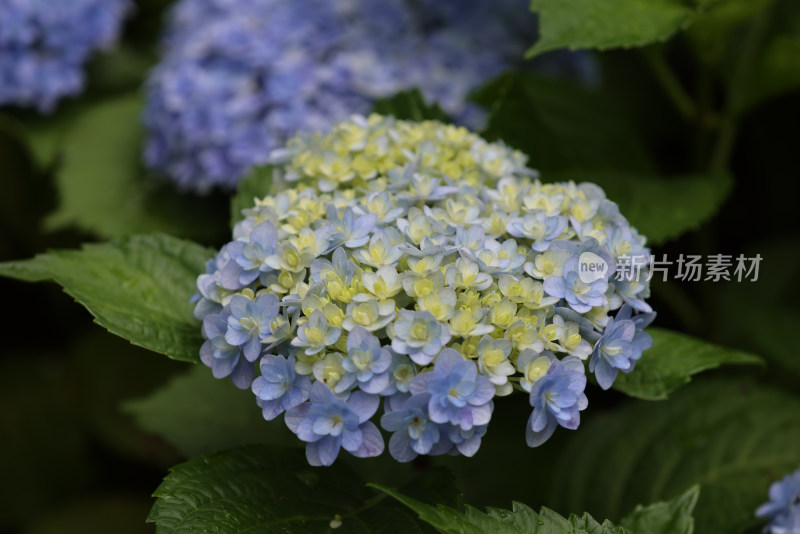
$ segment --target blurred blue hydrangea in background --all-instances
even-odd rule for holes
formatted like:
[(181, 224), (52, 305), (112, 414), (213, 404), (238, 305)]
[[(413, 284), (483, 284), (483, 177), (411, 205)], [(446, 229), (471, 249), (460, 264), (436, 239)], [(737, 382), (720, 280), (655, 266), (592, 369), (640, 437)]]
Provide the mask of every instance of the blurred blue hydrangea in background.
[(14, 105), (24, 107), (34, 107), (43, 113), (51, 112), (61, 98), (79, 93), (85, 87), (84, 65), (94, 51), (112, 46), (119, 35), (124, 17), (132, 6), (127, 0), (0, 0), (0, 105)]
[[(342, 1), (316, 0), (235, 2), (231, 0), (182, 0), (173, 8), (164, 40), (164, 58), (151, 74), (144, 120), (149, 135), (143, 156), (148, 167), (175, 180), (180, 188), (204, 192), (215, 186), (231, 189), (253, 165), (265, 163), (271, 150), (282, 145), (294, 132), (324, 129), (354, 113), (368, 113), (374, 100), (417, 87), (429, 102), (436, 102), (459, 123), (475, 128), (481, 125), (485, 112), (465, 100), (469, 92), (521, 60), (535, 30), (535, 19), (525, 0), (438, 2), (431, 0)], [(571, 59), (574, 70), (580, 70), (586, 58)]]

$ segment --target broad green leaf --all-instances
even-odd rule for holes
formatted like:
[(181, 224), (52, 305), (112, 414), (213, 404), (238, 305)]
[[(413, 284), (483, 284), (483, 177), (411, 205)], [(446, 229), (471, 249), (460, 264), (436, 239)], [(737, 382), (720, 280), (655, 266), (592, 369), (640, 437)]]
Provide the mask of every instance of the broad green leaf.
[(406, 505), (442, 533), (477, 534), (488, 532), (503, 534), (571, 534), (575, 533), (600, 534), (622, 533), (637, 534), (693, 534), (693, 523), (692, 513), (699, 493), (699, 488), (694, 487), (673, 501), (656, 503), (645, 507), (639, 506), (623, 520), (623, 527), (615, 527), (608, 519), (601, 525), (587, 513), (582, 516), (571, 515), (568, 519), (545, 507), (537, 513), (525, 504), (514, 502), (511, 511), (497, 508), (488, 508), (485, 514), (473, 507), (467, 506), (464, 513), (442, 504), (435, 506), (426, 504), (379, 485), (372, 485)]
[(726, 200), (732, 184), (730, 176), (726, 174), (707, 174), (678, 176), (667, 179), (658, 178), (648, 175), (594, 172), (562, 174), (558, 179), (571, 179), (596, 183), (604, 189), (609, 199), (617, 203), (621, 212), (641, 234), (647, 237), (649, 244), (659, 244), (675, 238), (686, 232), (697, 229), (714, 215)]
[(237, 185), (237, 192), (231, 199), (230, 209), (231, 213), (231, 227), (244, 218), (242, 210), (253, 207), (254, 205), (254, 199), (263, 197), (270, 193), (273, 181), (273, 174), (278, 171), (272, 166), (267, 165), (260, 167), (256, 167), (249, 172)]
[(453, 121), (437, 103), (428, 104), (419, 89), (414, 89), (398, 93), (390, 97), (377, 100), (373, 106), (373, 112), (385, 115), (392, 115), (398, 119), (415, 121), (434, 120), (446, 123)]
[(682, 495), (672, 501), (655, 503), (648, 506), (639, 505), (621, 521), (621, 525), (633, 533), (642, 534), (692, 534), (694, 530), (694, 520), (692, 514), (697, 502), (700, 492), (699, 486), (693, 486)]
[[(153, 495), (157, 498), (147, 521), (157, 523), (157, 534), (170, 534), (203, 532), (211, 534), (290, 532), (295, 534), (336, 532), (412, 534), (431, 531), (429, 527), (417, 519), (400, 504), (367, 488), (361, 479), (340, 462), (329, 468), (311, 468), (301, 451), (257, 446), (250, 446), (192, 460), (174, 467)], [(420, 499), (451, 503), (457, 494), (451, 474), (438, 470), (429, 470), (425, 475), (402, 489)]]
[(549, 51), (562, 48), (577, 49), (601, 49), (638, 47), (668, 39), (675, 33), (691, 24), (706, 7), (713, 4), (715, 0), (695, 0), (688, 2), (683, 0), (531, 0), (531, 10), (539, 14), (539, 28), (540, 38), (528, 52), (527, 58)]
[(39, 255), (29, 260), (0, 263), (0, 275), (27, 281), (53, 280), (93, 315), (97, 323), (132, 343), (179, 360), (196, 362), (202, 340), (199, 323), (194, 318), (189, 300), (194, 293), (196, 277), (204, 271), (204, 264), (214, 253), (194, 243), (159, 234), (144, 236), (135, 236), (101, 244), (89, 244), (78, 250), (55, 251)]
[(530, 75), (509, 73), (498, 78), (472, 95), (473, 100), (491, 110), (487, 126), (482, 135), (490, 140), (500, 139), (529, 155), (529, 166), (545, 173), (573, 170), (620, 170), (645, 173), (652, 173), (652, 167), (641, 139), (615, 101), (605, 95), (591, 91), (569, 82)]
[(696, 533), (737, 534), (757, 524), (753, 511), (766, 500), (769, 484), (800, 464), (800, 398), (744, 380), (715, 381), (705, 380), (677, 391), (666, 403), (636, 401), (613, 412), (591, 414), (566, 444), (554, 462), (552, 478), (538, 481), (548, 486), (548, 505), (561, 509), (584, 509), (597, 516), (620, 517), (638, 503), (672, 498), (696, 484), (701, 486), (701, 494), (694, 513)]
[(568, 519), (545, 507), (538, 513), (524, 504), (514, 501), (512, 511), (502, 509), (490, 508), (484, 513), (473, 507), (467, 506), (464, 512), (442, 504), (434, 505), (427, 504), (385, 487), (374, 485), (372, 486), (393, 497), (416, 512), (422, 520), (426, 521), (443, 534), (483, 534), (489, 532), (496, 534), (572, 534), (578, 532), (589, 534), (626, 534), (625, 529), (615, 526), (606, 520), (602, 525), (588, 514), (581, 516), (571, 515)]
[(171, 185), (147, 175), (141, 164), (141, 140), (143, 132), (140, 125), (141, 97), (136, 93), (117, 97), (92, 106), (82, 111), (66, 131), (61, 163), (56, 172), (56, 185), (60, 199), (58, 208), (44, 223), (51, 230), (74, 226), (104, 238), (160, 231), (183, 237), (211, 240), (224, 230), (223, 207), (219, 205), (219, 198), (179, 194)]
[(133, 415), (141, 428), (162, 437), (186, 457), (192, 457), (242, 445), (264, 443), (275, 445), (301, 445), (283, 424), (282, 418), (274, 421), (264, 421), (254, 395), (250, 390), (239, 390), (228, 380), (218, 380), (213, 377), (209, 368), (203, 365), (196, 365), (189, 372), (177, 377), (157, 391), (146, 397), (126, 402), (123, 406), (124, 411)]
[(620, 373), (614, 384), (614, 388), (628, 395), (648, 400), (657, 400), (666, 399), (670, 393), (682, 385), (691, 381), (691, 376), (700, 372), (727, 364), (760, 364), (764, 362), (757, 356), (712, 344), (690, 336), (658, 328), (648, 328), (647, 332), (653, 337), (654, 346), (645, 351), (631, 374)]

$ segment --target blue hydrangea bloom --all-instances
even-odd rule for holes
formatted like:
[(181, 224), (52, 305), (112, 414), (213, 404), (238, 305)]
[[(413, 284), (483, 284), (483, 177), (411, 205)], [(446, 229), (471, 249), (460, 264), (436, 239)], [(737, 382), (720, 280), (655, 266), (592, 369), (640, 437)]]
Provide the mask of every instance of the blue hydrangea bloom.
[(533, 409), (526, 428), (526, 440), (529, 446), (535, 447), (540, 445), (550, 438), (557, 426), (575, 430), (579, 425), (580, 419), (580, 411), (588, 407), (588, 401), (584, 391), (587, 383), (583, 364), (579, 358), (572, 356), (568, 356), (562, 360), (554, 360), (550, 365), (546, 374), (534, 383), (530, 393), (530, 403)]
[(769, 489), (769, 497), (770, 501), (759, 507), (755, 512), (758, 517), (767, 518), (769, 522), (764, 531), (769, 534), (800, 534), (800, 468), (796, 471), (786, 476), (781, 480), (773, 483)]
[(250, 387), (254, 376), (254, 367), (252, 363), (243, 357), (241, 348), (227, 343), (225, 335), (228, 328), (228, 314), (208, 314), (203, 321), (203, 334), (206, 340), (201, 347), (200, 352), (201, 361), (207, 366), (211, 368), (213, 376), (218, 379), (228, 377), (239, 389), (246, 389)]
[(433, 449), (443, 436), (444, 428), (430, 420), (427, 413), (431, 396), (428, 392), (411, 396), (400, 394), (400, 401), (393, 398), (386, 399), (393, 405), (397, 405), (395, 409), (389, 409), (381, 418), (381, 426), (386, 430), (393, 433), (389, 441), (389, 452), (397, 460), (401, 462), (408, 462), (420, 455), (431, 454)]
[(341, 448), (358, 457), (371, 457), (379, 455), (384, 450), (384, 442), (379, 430), (369, 419), (376, 412), (379, 402), (379, 397), (358, 391), (352, 392), (347, 400), (336, 397), (327, 386), (320, 382), (315, 382), (311, 388), (309, 401), (293, 407), (286, 412), (285, 421), (288, 427), (303, 441), (307, 442), (306, 455), (311, 466), (331, 465), (337, 457)]
[(631, 372), (643, 351), (651, 347), (653, 342), (652, 337), (642, 329), (647, 326), (654, 320), (656, 313), (650, 313), (638, 314), (632, 317), (632, 307), (625, 303), (615, 317), (610, 319), (602, 336), (595, 345), (589, 365), (589, 370), (594, 373), (601, 388), (609, 389), (615, 380), (619, 371), (627, 373)]
[[(403, 462), (422, 454), (476, 454), (492, 416), (493, 398), (522, 388), (533, 409), (525, 436), (530, 445), (540, 445), (560, 426), (575, 429), (586, 404), (587, 365), (607, 388), (620, 370), (629, 371), (652, 341), (643, 331), (655, 315), (632, 303), (645, 297), (649, 286), (611, 278), (632, 250), (649, 256), (643, 240), (595, 184), (541, 183), (520, 153), (498, 143), (490, 143), (460, 127), (428, 121), (410, 122), (374, 114), (338, 123), (330, 134), (295, 136), (275, 166), (275, 192), (257, 200), (234, 227), (232, 236), (198, 278), (195, 315), (206, 320), (203, 361), (215, 368), (215, 376), (242, 376), (246, 386), (259, 357), (261, 377), (251, 386), (266, 419), (283, 412), (290, 428), (307, 443), (310, 462), (329, 465), (343, 447), (360, 455), (376, 454), (383, 446), (375, 428), (363, 426), (383, 396), (386, 416), (381, 424), (393, 434), (389, 452)], [(575, 273), (583, 286), (567, 284)], [(649, 262), (644, 260), (640, 275), (648, 275)]]
[(493, 410), (491, 400), (495, 392), (494, 384), (486, 376), (480, 375), (474, 362), (464, 359), (460, 353), (450, 348), (441, 351), (435, 361), (433, 370), (416, 376), (410, 383), (410, 392), (414, 395), (427, 392), (431, 394), (428, 406), (429, 418), (436, 423), (448, 423), (460, 426), (464, 431), (476, 426), (488, 424)]
[(253, 381), (251, 388), (257, 399), (258, 404), (262, 409), (263, 417), (267, 420), (272, 420), (286, 410), (300, 404), (308, 399), (311, 386), (310, 380), (308, 376), (297, 375), (295, 371), (295, 357), (291, 356), (288, 358), (278, 355), (265, 354), (260, 361), (261, 375)]
[(232, 345), (242, 347), (245, 358), (251, 362), (255, 361), (261, 353), (262, 343), (270, 334), (270, 319), (278, 315), (280, 310), (277, 296), (270, 293), (265, 293), (253, 300), (242, 295), (234, 295), (230, 302), (230, 315), (228, 319), (228, 327), (225, 337), (226, 341)]
[(465, 101), (469, 92), (519, 61), (534, 38), (535, 19), (525, 0), (506, 0), (488, 3), (481, 0), (464, 0), (454, 9), (433, 1), (415, 2), (404, 0), (330, 2), (326, 0), (254, 0), (236, 3), (207, 0), (182, 0), (173, 9), (164, 41), (165, 57), (150, 75), (144, 121), (149, 132), (144, 157), (147, 166), (172, 178), (183, 188), (204, 191), (215, 186), (232, 188), (253, 165), (266, 163), (269, 153), (295, 132), (320, 130), (354, 113), (367, 113), (375, 99), (390, 96), (402, 90), (418, 87), (429, 101), (436, 102), (462, 123), (476, 128), (485, 113)]
[(60, 98), (79, 93), (85, 84), (84, 66), (93, 51), (110, 47), (116, 41), (125, 15), (131, 7), (129, 0), (78, 0), (62, 1), (40, 0), (0, 0), (0, 106), (7, 104), (35, 108), (44, 113), (51, 112)]

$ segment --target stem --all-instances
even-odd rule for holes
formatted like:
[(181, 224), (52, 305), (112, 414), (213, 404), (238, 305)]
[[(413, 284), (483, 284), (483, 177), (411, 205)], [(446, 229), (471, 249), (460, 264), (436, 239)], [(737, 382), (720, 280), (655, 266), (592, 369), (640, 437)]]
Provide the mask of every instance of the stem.
[(686, 121), (694, 121), (698, 115), (697, 107), (694, 101), (684, 88), (666, 61), (662, 49), (654, 47), (649, 47), (640, 49), (647, 64), (670, 100)]
[(749, 82), (756, 62), (761, 41), (767, 28), (768, 16), (762, 12), (752, 23), (747, 32), (732, 80), (716, 143), (713, 149), (708, 168), (713, 171), (721, 171), (726, 169), (730, 159), (738, 129), (738, 119), (744, 107), (745, 99), (749, 89)]

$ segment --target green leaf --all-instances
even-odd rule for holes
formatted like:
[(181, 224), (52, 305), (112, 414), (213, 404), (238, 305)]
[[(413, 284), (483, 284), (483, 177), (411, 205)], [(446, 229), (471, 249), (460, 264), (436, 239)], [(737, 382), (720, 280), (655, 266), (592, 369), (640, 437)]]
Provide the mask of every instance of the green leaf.
[(160, 435), (186, 457), (192, 457), (242, 445), (261, 443), (277, 445), (300, 445), (280, 420), (270, 422), (263, 419), (255, 397), (251, 391), (238, 389), (228, 380), (214, 379), (209, 368), (198, 364), (183, 375), (175, 378), (163, 387), (147, 397), (127, 401), (123, 406), (124, 411), (133, 415), (140, 427), (149, 432)]
[(398, 119), (415, 121), (434, 120), (446, 123), (452, 122), (452, 120), (444, 110), (436, 103), (428, 104), (419, 89), (414, 89), (406, 91), (400, 92), (390, 97), (377, 100), (373, 106), (373, 112), (385, 115), (392, 115)]
[[(170, 534), (203, 532), (211, 534), (290, 532), (298, 534), (331, 532), (331, 521), (338, 518), (341, 522), (338, 532), (411, 534), (430, 531), (429, 527), (415, 518), (402, 506), (366, 488), (363, 481), (340, 462), (329, 468), (314, 468), (309, 466), (302, 452), (259, 446), (250, 446), (192, 460), (174, 467), (154, 494), (157, 499), (147, 520), (156, 523), (158, 534)], [(441, 470), (429, 470), (422, 478), (414, 481), (403, 489), (420, 499), (451, 502), (457, 493), (451, 475)]]
[(0, 263), (0, 275), (27, 281), (53, 280), (94, 316), (96, 322), (111, 332), (128, 340), (132, 343), (179, 360), (196, 362), (202, 340), (199, 323), (193, 316), (189, 300), (194, 293), (196, 277), (204, 271), (205, 262), (214, 252), (194, 243), (163, 235), (158, 234), (146, 236), (134, 236), (107, 243), (86, 245), (80, 250), (55, 251), (39, 255), (29, 260)]
[(529, 166), (545, 173), (559, 171), (593, 169), (620, 170), (635, 172), (652, 173), (652, 166), (640, 136), (626, 119), (617, 102), (606, 95), (590, 91), (573, 83), (526, 74), (508, 73), (498, 78), (473, 94), (472, 99), (490, 110), (487, 126), (482, 135), (490, 140), (500, 139), (529, 155)]
[(577, 49), (601, 49), (639, 47), (656, 42), (665, 41), (678, 31), (689, 26), (706, 7), (716, 0), (603, 0), (531, 0), (531, 10), (539, 15), (539, 39), (525, 56), (530, 57), (549, 51), (562, 48)]
[(759, 523), (753, 511), (767, 499), (769, 484), (800, 465), (800, 398), (744, 380), (717, 381), (705, 380), (677, 391), (666, 403), (636, 401), (612, 412), (592, 414), (566, 443), (554, 461), (553, 476), (539, 481), (548, 488), (548, 505), (561, 509), (583, 509), (600, 516), (620, 517), (638, 503), (671, 498), (695, 485), (701, 485), (701, 494), (695, 510), (695, 524), (697, 533), (736, 534)]
[(267, 165), (253, 168), (238, 184), (236, 193), (231, 199), (230, 209), (231, 215), (231, 227), (244, 218), (242, 210), (254, 207), (254, 199), (263, 197), (270, 193), (273, 181), (273, 174), (278, 171), (272, 166)]
[(89, 107), (79, 114), (66, 131), (61, 163), (56, 172), (56, 184), (60, 200), (58, 209), (45, 220), (45, 225), (49, 231), (74, 226), (103, 238), (111, 238), (134, 234), (160, 231), (174, 235), (212, 241), (224, 229), (223, 206), (218, 206), (220, 198), (178, 194), (171, 185), (147, 175), (141, 165), (141, 144), (142, 132), (140, 124), (141, 98), (138, 93), (119, 96)]
[(370, 485), (393, 497), (416, 512), (420, 518), (435, 527), (442, 534), (483, 534), (489, 532), (499, 534), (571, 534), (579, 532), (589, 534), (623, 534), (627, 531), (620, 527), (616, 527), (607, 520), (601, 525), (588, 514), (581, 516), (571, 515), (568, 519), (544, 507), (539, 513), (522, 503), (514, 502), (512, 511), (490, 508), (484, 513), (473, 507), (467, 506), (463, 512), (441, 504), (434, 506), (406, 496), (401, 493), (379, 485)]
[(732, 186), (732, 180), (728, 174), (707, 174), (678, 176), (667, 179), (663, 179), (647, 175), (594, 172), (570, 173), (557, 177), (561, 179), (573, 179), (577, 181), (589, 181), (597, 184), (603, 188), (610, 199), (618, 204), (621, 212), (641, 234), (646, 236), (649, 244), (659, 244), (675, 238), (687, 232), (698, 228), (715, 214), (725, 201)]
[(666, 399), (670, 393), (679, 387), (691, 381), (691, 376), (700, 372), (727, 364), (763, 364), (763, 360), (757, 356), (712, 344), (690, 336), (657, 328), (648, 328), (647, 332), (653, 337), (654, 346), (644, 352), (631, 374), (620, 373), (614, 384), (614, 388), (628, 395), (648, 400), (659, 400)]
[(694, 530), (694, 520), (692, 514), (700, 494), (699, 486), (693, 486), (682, 495), (672, 501), (655, 503), (648, 506), (639, 505), (621, 521), (623, 527), (634, 533), (649, 534), (692, 534)]

